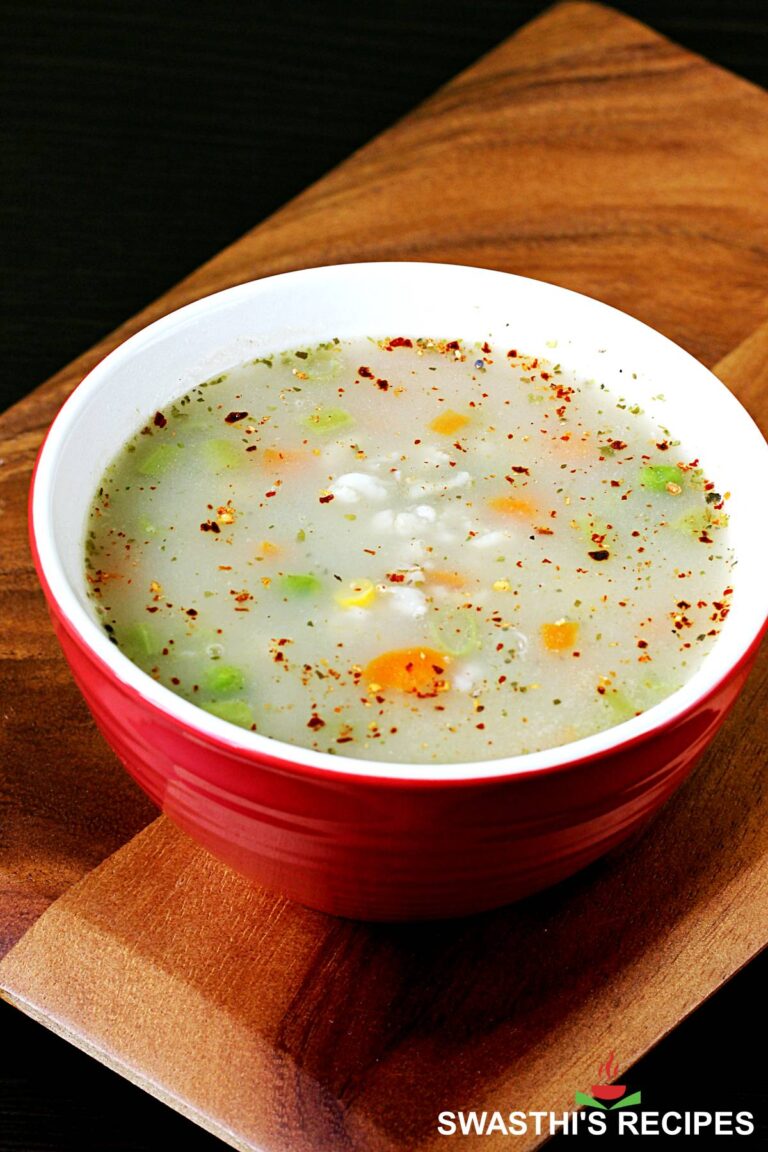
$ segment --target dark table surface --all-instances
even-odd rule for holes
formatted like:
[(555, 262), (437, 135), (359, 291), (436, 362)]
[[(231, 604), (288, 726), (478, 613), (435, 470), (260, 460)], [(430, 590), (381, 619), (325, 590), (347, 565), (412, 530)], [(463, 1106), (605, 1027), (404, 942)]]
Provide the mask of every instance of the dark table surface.
[[(0, 205), (3, 338), (0, 408), (17, 401), (75, 356), (412, 108), (441, 84), (547, 6), (541, 2), (414, 0), (285, 0), (231, 0), (176, 4), (161, 0), (0, 0), (0, 25), (3, 30)], [(158, 1152), (177, 1140), (187, 1152), (222, 1149), (224, 1145), (15, 1011), (0, 1003), (0, 1152)], [(751, 1110), (765, 1142), (768, 1104), (763, 1064), (745, 1056), (744, 1037), (764, 1029), (768, 956), (764, 953), (634, 1067), (631, 1079), (654, 1109)], [(746, 78), (768, 88), (768, 7), (763, 0), (638, 0), (613, 5)]]

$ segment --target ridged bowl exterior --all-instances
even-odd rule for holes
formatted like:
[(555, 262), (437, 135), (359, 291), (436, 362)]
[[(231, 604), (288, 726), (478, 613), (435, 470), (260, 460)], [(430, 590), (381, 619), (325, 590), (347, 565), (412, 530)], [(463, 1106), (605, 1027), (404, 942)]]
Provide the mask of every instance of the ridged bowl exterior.
[(66, 623), (46, 588), (53, 624), (72, 673), (100, 729), (132, 776), (173, 822), (236, 871), (303, 904), (331, 914), (369, 920), (410, 920), (461, 916), (497, 907), (540, 890), (578, 871), (640, 829), (688, 775), (721, 724), (746, 679), (758, 643), (708, 697), (685, 714), (644, 737), (622, 743), (604, 755), (557, 768), (492, 779), (433, 783), (328, 773), (272, 757), (259, 756), (196, 732), (142, 698), (84, 645)]

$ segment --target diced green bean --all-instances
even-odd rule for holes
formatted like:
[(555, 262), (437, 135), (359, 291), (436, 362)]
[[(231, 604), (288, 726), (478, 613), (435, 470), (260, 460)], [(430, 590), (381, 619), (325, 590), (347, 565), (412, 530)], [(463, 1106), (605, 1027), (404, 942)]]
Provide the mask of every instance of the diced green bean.
[(640, 711), (626, 693), (621, 689), (608, 689), (601, 699), (607, 704), (613, 718), (611, 723), (618, 724), (634, 717)]
[(230, 440), (221, 438), (206, 440), (201, 445), (202, 453), (205, 464), (210, 470), (215, 472), (238, 467), (242, 464), (244, 459), (243, 450)]
[(353, 418), (346, 410), (338, 408), (318, 408), (302, 421), (305, 427), (314, 432), (324, 434), (338, 431), (349, 426), (353, 423)]
[(319, 383), (331, 382), (339, 377), (343, 366), (343, 362), (339, 353), (335, 350), (319, 348), (311, 352), (307, 360), (305, 370), (310, 380)]
[(319, 592), (323, 586), (321, 582), (314, 574), (287, 574), (281, 578), (280, 584), (283, 590), (288, 596), (295, 597), (301, 597), (310, 595)]
[(245, 675), (241, 669), (233, 665), (222, 665), (218, 664), (214, 667), (206, 669), (204, 676), (204, 683), (206, 690), (216, 696), (229, 696), (242, 691), (245, 686)]
[(215, 701), (200, 702), (199, 706), (207, 712), (221, 719), (244, 728), (250, 728), (254, 723), (254, 716), (251, 708), (244, 700), (213, 700)]
[(729, 519), (728, 515), (721, 511), (715, 514), (708, 504), (699, 509), (695, 509), (673, 522), (673, 527), (678, 531), (698, 537), (705, 532), (726, 526)]
[(657, 492), (666, 492), (677, 495), (684, 486), (684, 474), (679, 468), (673, 465), (650, 465), (640, 469), (639, 478), (641, 486), (649, 490)]
[(118, 635), (119, 646), (129, 658), (139, 663), (148, 658), (158, 655), (162, 649), (162, 644), (155, 629), (146, 623), (136, 623), (125, 630), (122, 636)]
[(142, 455), (136, 463), (136, 469), (139, 474), (146, 477), (159, 478), (170, 468), (177, 463), (179, 459), (180, 446), (173, 444), (160, 444), (150, 447), (146, 453)]

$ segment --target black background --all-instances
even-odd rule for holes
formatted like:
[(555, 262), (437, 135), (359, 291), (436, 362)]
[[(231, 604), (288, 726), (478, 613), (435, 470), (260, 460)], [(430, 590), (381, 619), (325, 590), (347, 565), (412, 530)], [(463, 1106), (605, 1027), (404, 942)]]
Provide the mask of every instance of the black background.
[[(0, 187), (2, 355), (0, 406), (6, 407), (412, 108), (453, 75), (547, 7), (546, 3), (480, 0), (462, 4), (423, 0), (284, 0), (191, 3), (41, 0), (23, 3), (0, 0), (0, 27), (3, 41)], [(0, 1003), (0, 1152), (158, 1152), (177, 1140), (187, 1152), (221, 1149), (225, 1146), (11, 1009)], [(764, 954), (633, 1068), (629, 1080), (651, 1108), (755, 1111), (765, 1139), (768, 1109), (763, 1061), (745, 1057), (744, 1038), (763, 1039), (768, 959)], [(640, 1), (614, 5), (746, 78), (768, 87), (768, 13), (764, 0)]]

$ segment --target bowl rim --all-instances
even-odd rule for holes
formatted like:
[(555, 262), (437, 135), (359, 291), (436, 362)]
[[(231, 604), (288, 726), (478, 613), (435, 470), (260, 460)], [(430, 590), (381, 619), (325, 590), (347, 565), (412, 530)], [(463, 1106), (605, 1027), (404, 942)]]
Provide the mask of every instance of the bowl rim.
[[(156, 682), (114, 646), (77, 599), (60, 562), (49, 511), (50, 489), (59, 455), (69, 432), (76, 426), (78, 413), (109, 377), (109, 373), (165, 329), (172, 329), (265, 290), (265, 285), (297, 278), (374, 274), (382, 270), (432, 269), (444, 274), (488, 275), (542, 287), (630, 322), (649, 339), (687, 359), (697, 371), (707, 373), (761, 436), (752, 418), (724, 384), (713, 373), (675, 343), (645, 323), (597, 299), (549, 282), (487, 268), (426, 261), (376, 261), (330, 265), (296, 270), (252, 280), (201, 297), (152, 321), (114, 348), (92, 368), (68, 396), (46, 433), (35, 463), (29, 495), (29, 533), (34, 564), (51, 611), (97, 666), (136, 698), (203, 741), (235, 755), (291, 771), (326, 777), (353, 777), (379, 783), (447, 786), (486, 783), (567, 771), (640, 745), (686, 719), (751, 661), (768, 627), (768, 610), (756, 611), (733, 659), (717, 661), (717, 644), (705, 657), (695, 674), (679, 689), (634, 718), (569, 743), (519, 755), (460, 762), (399, 762), (325, 753), (242, 729), (210, 714)], [(764, 455), (768, 461), (768, 446), (763, 438)]]

